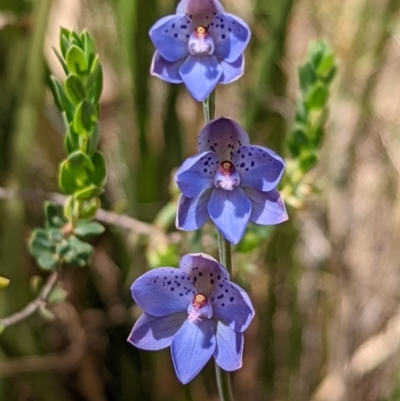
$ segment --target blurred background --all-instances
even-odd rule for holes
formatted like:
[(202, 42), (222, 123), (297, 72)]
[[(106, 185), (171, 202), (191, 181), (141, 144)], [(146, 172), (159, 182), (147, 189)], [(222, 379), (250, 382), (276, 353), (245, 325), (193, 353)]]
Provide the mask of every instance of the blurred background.
[[(305, 177), (311, 192), (288, 203), (290, 221), (271, 229), (252, 228), (234, 257), (234, 279), (249, 292), (258, 313), (245, 335), (244, 367), (233, 374), (235, 401), (400, 401), (400, 0), (224, 0), (225, 8), (248, 22), (254, 35), (246, 53), (247, 74), (234, 84), (216, 88), (217, 115), (237, 119), (248, 131), (252, 142), (272, 148), (283, 156), (289, 155), (285, 139), (292, 128), (299, 89), (297, 67), (304, 61), (309, 41), (322, 38), (331, 45), (337, 61), (337, 72), (328, 104), (330, 111), (318, 165)], [(31, 284), (46, 275), (36, 268), (26, 248), (30, 230), (43, 225), (43, 202), (57, 190), (57, 165), (63, 158), (63, 124), (48, 87), (50, 73), (65, 79), (50, 46), (58, 47), (59, 28), (88, 29), (94, 37), (105, 73), (105, 86), (101, 104), (101, 147), (108, 164), (107, 188), (102, 200), (101, 221), (107, 225), (107, 232), (94, 242), (95, 251), (89, 268), (64, 267), (61, 282), (69, 297), (49, 309), (5, 330), (0, 337), (0, 401), (201, 401), (218, 399), (212, 363), (188, 386), (181, 386), (175, 377), (168, 349), (155, 353), (140, 351), (128, 345), (126, 339), (140, 311), (131, 300), (129, 288), (134, 279), (151, 267), (177, 264), (182, 253), (203, 251), (217, 255), (214, 227), (206, 225), (199, 233), (180, 233), (173, 230), (177, 191), (171, 180), (174, 169), (196, 150), (196, 137), (203, 124), (202, 106), (191, 99), (183, 86), (168, 85), (148, 75), (153, 49), (147, 34), (150, 26), (161, 16), (175, 12), (176, 0), (0, 0), (0, 274), (12, 280), (8, 288), (0, 293), (0, 317), (7, 316), (20, 309), (35, 297)]]

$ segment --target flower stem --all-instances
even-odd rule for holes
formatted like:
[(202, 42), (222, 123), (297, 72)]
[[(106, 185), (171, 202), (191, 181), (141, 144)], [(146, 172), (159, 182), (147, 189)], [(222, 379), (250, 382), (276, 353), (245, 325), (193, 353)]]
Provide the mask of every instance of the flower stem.
[[(230, 377), (228, 372), (222, 369), (216, 364), (215, 365), (217, 384), (221, 401), (233, 401), (233, 398)], [(232, 274), (232, 268), (231, 245), (218, 230), (218, 238), (219, 258), (221, 265), (225, 266), (229, 273)], [(207, 99), (203, 103), (203, 108), (205, 123), (207, 124), (215, 118), (215, 92), (213, 91)]]
[(207, 124), (215, 118), (215, 92), (213, 91), (208, 98), (204, 101), (203, 102), (203, 112), (204, 114), (205, 124)]

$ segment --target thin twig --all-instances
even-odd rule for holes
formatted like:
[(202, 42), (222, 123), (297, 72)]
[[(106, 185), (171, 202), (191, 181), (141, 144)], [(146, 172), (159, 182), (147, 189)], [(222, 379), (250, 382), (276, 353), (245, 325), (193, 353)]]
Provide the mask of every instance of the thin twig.
[[(99, 209), (96, 214), (95, 218), (100, 222), (107, 224), (112, 225), (135, 232), (135, 233), (151, 237), (153, 236), (162, 237), (166, 237), (164, 231), (154, 226), (128, 216), (107, 211), (103, 209)], [(50, 200), (60, 205), (64, 205), (67, 198), (66, 196), (58, 193), (47, 192), (37, 189), (14, 190), (0, 187), (0, 199), (7, 200), (11, 200), (16, 198), (33, 199), (41, 198)]]
[(25, 319), (34, 313), (39, 309), (47, 304), (47, 299), (55, 285), (57, 281), (58, 277), (58, 272), (53, 272), (49, 277), (46, 283), (40, 293), (38, 297), (26, 306), (20, 311), (6, 318), (0, 319), (0, 327), (3, 329), (7, 327), (11, 326)]

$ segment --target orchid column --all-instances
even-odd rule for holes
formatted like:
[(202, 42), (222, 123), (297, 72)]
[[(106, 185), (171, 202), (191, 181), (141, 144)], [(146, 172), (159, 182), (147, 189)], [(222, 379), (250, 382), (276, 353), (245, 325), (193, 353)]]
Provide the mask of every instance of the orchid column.
[(183, 383), (189, 382), (204, 366), (211, 357), (215, 357), (218, 384), (221, 400), (226, 401), (233, 400), (227, 371), (237, 370), (242, 367), (243, 333), (254, 316), (254, 310), (249, 297), (244, 290), (229, 280), (232, 272), (231, 244), (237, 244), (242, 238), (249, 222), (266, 225), (277, 224), (287, 220), (285, 206), (276, 188), (282, 176), (285, 164), (281, 158), (270, 149), (250, 144), (248, 135), (235, 120), (224, 118), (215, 119), (214, 90), (218, 83), (229, 84), (244, 74), (244, 51), (250, 39), (250, 30), (243, 20), (226, 12), (218, 0), (182, 0), (177, 7), (176, 14), (162, 18), (150, 29), (150, 37), (156, 49), (151, 66), (151, 73), (169, 83), (184, 83), (193, 98), (203, 104), (205, 125), (198, 137), (198, 153), (185, 161), (176, 173), (175, 179), (182, 194), (179, 201), (176, 222), (177, 228), (184, 230), (197, 230), (210, 219), (218, 229), (220, 262), (205, 254), (186, 255), (181, 260), (179, 269), (166, 267), (152, 270), (136, 280), (132, 286), (133, 299), (145, 311), (132, 330), (129, 341), (140, 349), (157, 350), (170, 346), (177, 378)]

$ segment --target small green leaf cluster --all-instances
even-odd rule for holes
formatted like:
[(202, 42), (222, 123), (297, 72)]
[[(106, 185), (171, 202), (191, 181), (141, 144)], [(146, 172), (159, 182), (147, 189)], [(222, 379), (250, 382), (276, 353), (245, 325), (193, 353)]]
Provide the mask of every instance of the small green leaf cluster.
[(29, 249), (41, 268), (47, 270), (55, 270), (62, 262), (82, 266), (87, 264), (92, 251), (92, 246), (84, 241), (89, 238), (101, 234), (105, 228), (97, 223), (91, 222), (100, 206), (99, 196), (102, 192), (106, 177), (106, 167), (104, 157), (97, 149), (99, 141), (98, 123), (99, 111), (99, 101), (103, 84), (103, 72), (95, 51), (93, 39), (87, 31), (78, 34), (62, 28), (60, 34), (60, 51), (53, 49), (66, 75), (63, 85), (56, 77), (51, 77), (51, 88), (55, 101), (63, 116), (66, 130), (64, 143), (67, 155), (66, 159), (61, 162), (59, 170), (59, 185), (62, 191), (69, 195), (63, 208), (51, 203), (45, 204), (45, 228), (38, 228), (32, 233), (29, 243)]
[(98, 128), (99, 101), (102, 89), (103, 81), (102, 68), (95, 53), (93, 40), (86, 30), (80, 35), (61, 28), (60, 41), (61, 55), (55, 48), (54, 50), (67, 76), (63, 86), (55, 77), (51, 78), (53, 95), (58, 106), (62, 112), (66, 126), (65, 146), (69, 157), (60, 165), (59, 182), (60, 188), (66, 193), (73, 196), (76, 200), (83, 201), (99, 196), (102, 191), (102, 187), (106, 177), (106, 171), (104, 157), (97, 149), (99, 139)]
[(104, 232), (104, 228), (101, 224), (84, 219), (79, 220), (74, 227), (65, 217), (62, 207), (49, 202), (45, 203), (45, 228), (37, 228), (32, 234), (29, 243), (29, 248), (30, 252), (35, 258), (39, 266), (45, 270), (55, 270), (60, 264), (65, 263), (73, 264), (82, 267), (87, 265), (93, 246), (83, 241), (98, 235)]
[(327, 116), (327, 103), (329, 96), (329, 87), (336, 73), (335, 59), (332, 51), (328, 45), (324, 42), (312, 42), (309, 47), (306, 62), (298, 68), (298, 73), (301, 92), (301, 98), (297, 100), (295, 122), (288, 139), (288, 147), (291, 153), (292, 157), (298, 161), (298, 168), (303, 174), (312, 169), (318, 160), (318, 152), (324, 133), (324, 126)]

